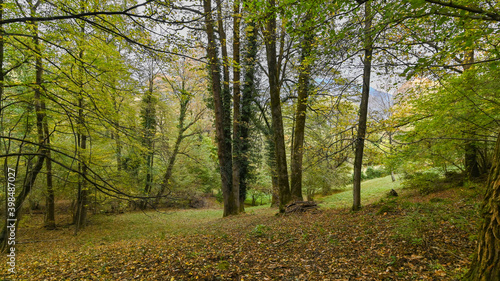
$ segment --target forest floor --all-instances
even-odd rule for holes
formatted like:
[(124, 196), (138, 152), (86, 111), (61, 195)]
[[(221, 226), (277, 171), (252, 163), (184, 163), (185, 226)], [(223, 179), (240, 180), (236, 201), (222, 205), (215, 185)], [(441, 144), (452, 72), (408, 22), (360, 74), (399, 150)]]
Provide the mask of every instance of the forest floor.
[[(33, 215), (25, 221), (16, 238), (16, 274), (8, 277), (12, 280), (300, 280), (455, 280), (461, 277), (468, 267), (475, 244), (478, 220), (478, 207), (481, 201), (482, 188), (461, 187), (446, 190), (423, 196), (412, 190), (397, 189), (401, 196), (389, 197), (383, 194), (371, 204), (367, 204), (360, 212), (353, 212), (344, 207), (335, 209), (322, 207), (318, 212), (280, 216), (276, 216), (276, 210), (265, 206), (248, 208), (245, 214), (221, 219), (221, 211), (216, 209), (155, 211), (93, 216), (88, 227), (75, 236), (73, 226), (61, 226), (56, 230), (49, 231), (40, 227), (41, 215)], [(6, 256), (0, 257), (2, 274), (6, 273)], [(333, 201), (328, 197), (319, 199), (327, 203)]]

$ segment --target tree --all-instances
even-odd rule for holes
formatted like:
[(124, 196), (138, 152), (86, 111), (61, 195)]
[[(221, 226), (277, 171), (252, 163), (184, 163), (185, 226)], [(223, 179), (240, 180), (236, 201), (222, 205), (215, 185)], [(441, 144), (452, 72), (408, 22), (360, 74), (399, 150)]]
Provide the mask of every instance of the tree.
[(257, 89), (256, 83), (257, 79), (256, 71), (257, 57), (257, 31), (255, 21), (246, 16), (246, 44), (242, 66), (244, 73), (244, 78), (242, 90), (241, 105), (241, 114), (239, 130), (239, 135), (237, 139), (239, 147), (239, 160), (240, 170), (239, 174), (240, 186), (239, 198), (240, 204), (240, 212), (244, 210), (244, 202), (247, 194), (249, 173), (249, 156), (251, 140), (250, 139), (250, 124), (252, 117), (254, 117), (252, 104), (253, 104)]
[(284, 130), (282, 117), (280, 91), (279, 76), (279, 70), (277, 58), (276, 45), (277, 32), (276, 23), (277, 13), (275, 12), (276, 6), (275, 0), (268, 0), (267, 5), (268, 13), (263, 33), (265, 42), (268, 71), (271, 105), (271, 112), (273, 133), (276, 165), (277, 171), (279, 195), (279, 212), (283, 213), (287, 204), (291, 201), (291, 196), (288, 173), (286, 154), (286, 150), (284, 138)]
[(479, 239), (475, 256), (474, 255), (470, 269), (466, 276), (466, 280), (477, 280), (482, 281), (495, 280), (500, 274), (500, 238), (498, 234), (500, 231), (500, 219), (499, 221), (500, 212), (500, 134), (498, 135), (493, 160), (493, 165), (489, 174), (486, 193), (481, 210), (482, 221), (479, 232)]
[[(237, 214), (239, 210), (237, 207), (236, 200), (233, 188), (232, 173), (232, 148), (230, 110), (230, 98), (227, 98), (230, 94), (227, 88), (223, 90), (220, 78), (220, 67), (215, 36), (214, 22), (212, 12), (211, 0), (204, 0), (203, 4), (205, 16), (205, 25), (208, 43), (206, 48), (208, 60), (209, 72), (215, 117), (216, 134), (218, 146), (218, 157), (220, 168), (223, 195), (224, 199), (224, 216)], [(229, 79), (227, 77), (227, 84)]]
[[(147, 197), (151, 194), (153, 183), (153, 174), (154, 152), (154, 145), (156, 130), (156, 112), (157, 100), (154, 93), (154, 86), (156, 75), (154, 68), (155, 60), (151, 60), (150, 70), (148, 74), (148, 88), (143, 96), (141, 113), (143, 130), (143, 136), (142, 141), (146, 151), (145, 152), (146, 178), (144, 192)], [(143, 209), (147, 207), (147, 202), (145, 199), (141, 207)]]
[[(47, 183), (46, 192), (47, 193), (46, 200), (46, 209), (45, 226), (50, 229), (55, 229), (56, 225), (55, 220), (55, 200), (53, 187), (52, 166), (50, 144), (50, 136), (48, 122), (48, 117), (46, 111), (46, 106), (42, 92), (43, 90), (43, 71), (44, 73), (42, 58), (42, 50), (38, 34), (39, 32), (38, 27), (38, 23), (34, 22), (32, 24), (33, 46), (35, 54), (35, 90), (34, 101), (36, 105), (37, 114), (41, 114), (42, 122), (42, 130), (38, 129), (39, 138), (39, 142), (44, 144), (44, 148), (42, 150), (46, 157), (45, 163), (46, 171), (46, 185)], [(41, 2), (38, 1), (35, 3), (30, 2), (30, 8), (31, 16), (36, 17), (37, 9)]]
[(179, 109), (175, 111), (178, 116), (176, 130), (177, 128), (177, 136), (174, 141), (173, 148), (169, 151), (169, 155), (165, 172), (164, 172), (159, 191), (156, 196), (155, 205), (157, 205), (167, 189), (171, 186), (171, 180), (177, 158), (181, 153), (181, 145), (185, 139), (195, 136), (200, 136), (200, 130), (192, 129), (203, 116), (205, 112), (204, 108), (197, 111), (192, 107), (196, 96), (203, 97), (204, 95), (206, 83), (203, 83), (199, 77), (201, 76), (197, 69), (200, 66), (194, 62), (184, 58), (180, 58), (177, 62), (171, 62), (167, 70), (162, 72), (162, 79), (169, 86), (162, 88), (166, 95), (165, 100), (170, 104), (179, 104)]
[(373, 50), (372, 25), (372, 19), (371, 4), (368, 0), (365, 4), (364, 17), (365, 17), (364, 30), (364, 36), (363, 81), (361, 102), (360, 106), (357, 132), (355, 158), (354, 167), (353, 196), (353, 205), (352, 209), (355, 211), (360, 209), (361, 205), (360, 189), (362, 168), (363, 154), (366, 132), (366, 127), (368, 111), (368, 105), (370, 86), (371, 69)]
[(312, 65), (314, 60), (312, 52), (315, 44), (314, 39), (314, 29), (310, 28), (311, 22), (311, 13), (308, 11), (304, 19), (304, 24), (305, 28), (303, 38), (301, 44), (301, 54), (299, 70), (298, 93), (295, 115), (295, 126), (293, 132), (293, 144), (291, 156), (291, 189), (292, 201), (303, 201), (302, 190), (302, 166), (304, 150), (304, 140), (307, 104), (311, 89), (310, 82)]
[[(116, 84), (106, 83), (104, 79), (100, 81), (97, 77), (110, 77), (109, 73), (117, 74), (119, 70), (110, 71), (104, 67), (102, 54), (111, 55), (109, 40), (114, 36), (134, 42), (132, 38), (115, 30), (123, 30), (123, 22), (119, 18), (141, 17), (135, 9), (151, 2), (130, 6), (121, 11), (120, 5), (111, 5), (107, 3), (71, 1), (63, 5), (51, 3), (29, 1), (25, 4), (2, 6), (2, 14), (6, 9), (10, 19), (2, 19), (1, 24), (2, 31), (8, 30), (8, 36), (2, 36), (1, 43), (8, 39), (15, 44), (7, 52), (8, 64), (12, 63), (7, 71), (2, 72), (3, 81), (10, 80), (11, 86), (6, 97), (2, 90), (2, 115), (5, 109), (4, 102), (9, 100), (8, 109), (28, 117), (31, 109), (27, 106), (19, 106), (19, 102), (26, 105), (33, 104), (38, 122), (30, 123), (33, 119), (27, 118), (27, 125), (24, 138), (17, 138), (23, 131), (15, 125), (8, 133), (4, 134), (2, 123), (2, 142), (11, 145), (2, 156), (7, 158), (9, 149), (19, 148), (19, 157), (17, 163), (27, 167), (25, 188), (18, 200), (23, 201), (29, 194), (37, 177), (39, 164), (45, 162), (47, 175), (47, 225), (52, 228), (55, 224), (53, 208), (54, 194), (52, 187), (53, 164), (80, 177), (80, 188), (75, 218), (77, 228), (84, 225), (88, 198), (88, 185), (92, 184), (102, 191), (127, 196), (91, 169), (97, 167), (85, 153), (92, 141), (88, 133), (94, 129), (107, 132), (97, 125), (107, 124), (117, 129), (109, 112), (116, 112), (107, 107), (107, 98), (96, 99), (96, 91), (104, 92), (113, 86), (116, 91)], [(81, 35), (91, 29), (87, 26), (93, 27), (90, 37), (96, 39), (93, 44), (104, 48), (96, 55), (98, 48), (93, 49), (87, 53), (82, 50), (89, 46), (82, 43)], [(67, 155), (66, 136), (75, 132), (78, 158)], [(35, 136), (45, 142), (32, 141), (32, 123), (37, 128)], [(86, 13), (81, 6), (93, 6), (93, 12)], [(55, 124), (50, 124), (46, 114), (47, 110), (51, 114)], [(40, 153), (46, 154), (44, 161), (36, 161)], [(56, 34), (62, 30), (67, 31), (64, 39)], [(39, 30), (37, 24), (45, 21), (44, 27)], [(78, 170), (73, 167), (75, 160)], [(37, 13), (38, 8), (45, 13)], [(23, 158), (30, 159), (25, 164)], [(55, 135), (58, 142), (53, 142)], [(114, 66), (123, 61), (119, 60)], [(33, 68), (29, 65), (33, 61)], [(29, 79), (33, 73), (33, 80)], [(109, 79), (115, 81), (119, 79)]]
[[(235, 0), (233, 4), (233, 17), (234, 21), (233, 28), (233, 87), (233, 163), (233, 172), (232, 176), (233, 186), (232, 186), (239, 213), (244, 211), (244, 199), (245, 195), (239, 193), (246, 191), (241, 186), (242, 182), (241, 179), (244, 169), (242, 145), (243, 141), (241, 129), (242, 125), (241, 99), (241, 73), (240, 50), (240, 29), (241, 23), (240, 4), (240, 0)], [(244, 174), (242, 178), (246, 178)]]

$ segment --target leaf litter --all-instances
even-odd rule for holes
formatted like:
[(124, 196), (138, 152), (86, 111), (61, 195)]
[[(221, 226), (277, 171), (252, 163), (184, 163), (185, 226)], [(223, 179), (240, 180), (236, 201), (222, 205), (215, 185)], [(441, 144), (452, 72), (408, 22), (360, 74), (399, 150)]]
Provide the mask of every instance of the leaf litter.
[[(370, 205), (357, 212), (352, 212), (346, 209), (324, 209), (319, 212), (276, 216), (268, 211), (236, 216), (198, 224), (196, 233), (168, 233), (160, 237), (153, 235), (149, 238), (133, 239), (82, 245), (78, 243), (46, 242), (18, 245), (17, 275), (11, 277), (20, 280), (276, 280), (456, 280), (466, 271), (475, 245), (476, 219), (476, 205), (461, 202), (454, 204), (428, 204), (423, 209), (420, 203), (383, 209), (380, 204)], [(40, 236), (40, 232), (50, 232), (39, 228), (37, 232), (30, 233), (32, 240)], [(7, 263), (2, 256), (2, 267)]]

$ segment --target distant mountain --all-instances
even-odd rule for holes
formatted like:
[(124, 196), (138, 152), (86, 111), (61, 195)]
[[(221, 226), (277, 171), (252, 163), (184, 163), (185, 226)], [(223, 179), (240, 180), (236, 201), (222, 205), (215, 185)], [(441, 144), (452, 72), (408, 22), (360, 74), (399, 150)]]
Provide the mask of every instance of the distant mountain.
[(377, 117), (380, 119), (388, 119), (388, 110), (392, 107), (393, 103), (393, 96), (385, 92), (380, 91), (370, 87), (369, 103), (368, 104), (369, 112), (372, 117)]
[[(380, 91), (370, 86), (369, 105), (368, 103), (369, 111), (370, 115), (375, 118), (382, 119), (388, 118), (387, 112), (392, 106), (394, 102), (392, 95), (382, 91)], [(335, 85), (334, 83), (329, 85), (329, 88), (334, 92), (339, 91), (344, 93), (344, 98), (358, 105), (361, 97), (362, 85), (352, 85), (348, 86), (340, 85)], [(325, 83), (329, 82), (318, 78), (317, 78), (316, 77), (315, 82), (319, 85)]]
[[(384, 119), (388, 118), (387, 111), (391, 108), (394, 103), (393, 96), (385, 92), (377, 90), (377, 89), (370, 87), (369, 97), (369, 101), (368, 105), (369, 113), (372, 117), (378, 117), (378, 119)], [(359, 105), (361, 99), (361, 95), (362, 87), (357, 85), (359, 95), (358, 93), (354, 98), (350, 99)]]

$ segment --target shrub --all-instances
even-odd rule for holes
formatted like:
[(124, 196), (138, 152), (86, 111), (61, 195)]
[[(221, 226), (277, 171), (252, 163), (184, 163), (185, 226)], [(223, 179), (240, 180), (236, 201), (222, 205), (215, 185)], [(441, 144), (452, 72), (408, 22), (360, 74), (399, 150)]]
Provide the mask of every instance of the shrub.
[(436, 172), (432, 172), (428, 171), (429, 172), (419, 172), (412, 174), (406, 174), (402, 182), (402, 186), (405, 188), (418, 190), (422, 195), (426, 195), (435, 192), (443, 190), (445, 188), (441, 180), (440, 182), (440, 174)]
[(366, 170), (366, 179), (371, 179), (380, 178), (386, 176), (388, 173), (382, 168), (378, 168), (368, 167)]

